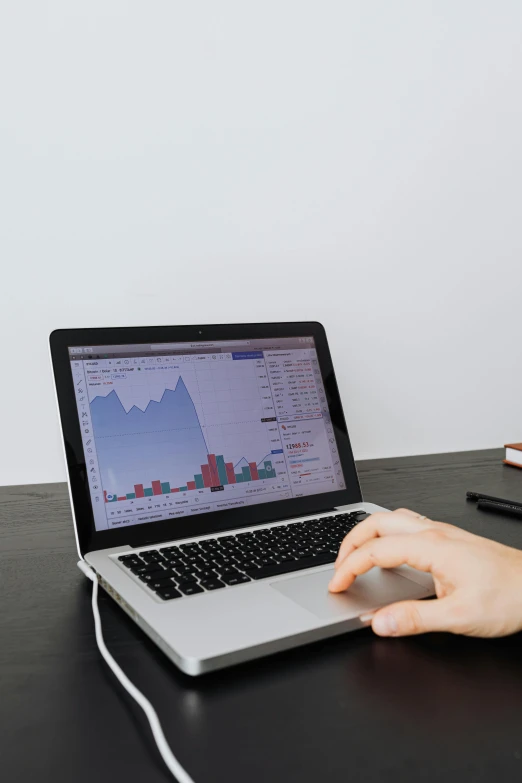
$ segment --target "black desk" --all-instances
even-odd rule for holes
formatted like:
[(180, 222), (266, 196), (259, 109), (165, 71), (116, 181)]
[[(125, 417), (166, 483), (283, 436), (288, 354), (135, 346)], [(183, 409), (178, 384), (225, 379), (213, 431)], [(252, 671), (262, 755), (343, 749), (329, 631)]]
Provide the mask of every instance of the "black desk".
[[(154, 703), (175, 753), (197, 783), (242, 783), (342, 781), (502, 782), (522, 780), (522, 635), (488, 642), (440, 634), (408, 639), (379, 640), (368, 629), (194, 680), (181, 674), (102, 591), (101, 612), (107, 644), (128, 675)], [(76, 568), (75, 547), (65, 484), (2, 488), (0, 492), (0, 719), (0, 778), (4, 783), (43, 781), (55, 783), (162, 783), (171, 780), (156, 750), (143, 714), (115, 681), (96, 649), (90, 603), (91, 587)], [(522, 471), (501, 466), (501, 450), (370, 461), (359, 464), (363, 491), (369, 500), (390, 507), (409, 506), (433, 518), (452, 521), (465, 528), (522, 548), (522, 522), (481, 512), (463, 500), (466, 488), (522, 500)]]

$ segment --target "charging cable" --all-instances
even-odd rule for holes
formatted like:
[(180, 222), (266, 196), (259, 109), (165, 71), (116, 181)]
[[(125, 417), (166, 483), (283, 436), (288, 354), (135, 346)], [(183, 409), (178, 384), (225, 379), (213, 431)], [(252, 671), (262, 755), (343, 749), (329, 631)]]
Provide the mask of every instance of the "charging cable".
[(155, 742), (166, 766), (179, 783), (194, 783), (193, 780), (176, 759), (167, 742), (157, 714), (152, 705), (148, 700), (129, 679), (114, 659), (106, 647), (102, 633), (101, 620), (97, 601), (98, 595), (98, 580), (95, 572), (85, 561), (81, 560), (76, 564), (87, 578), (93, 582), (92, 599), (92, 608), (94, 619), (96, 640), (100, 653), (118, 680), (125, 689), (140, 706), (148, 719)]

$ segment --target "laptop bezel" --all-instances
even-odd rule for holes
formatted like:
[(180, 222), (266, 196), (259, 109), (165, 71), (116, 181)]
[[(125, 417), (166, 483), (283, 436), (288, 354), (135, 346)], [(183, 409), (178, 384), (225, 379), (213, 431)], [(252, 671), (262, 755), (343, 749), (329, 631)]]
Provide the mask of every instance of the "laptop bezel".
[[(134, 547), (222, 532), (315, 513), (323, 513), (337, 506), (362, 502), (362, 496), (326, 334), (323, 326), (317, 322), (283, 322), (279, 323), (175, 326), (119, 327), (54, 330), (50, 336), (50, 345), (74, 517), (78, 544), (81, 555), (91, 551), (127, 545)], [(339, 455), (346, 485), (346, 489), (321, 494), (264, 503), (223, 511), (216, 511), (185, 518), (163, 520), (152, 523), (131, 525), (122, 529), (98, 531), (95, 527), (69, 355), (69, 347), (86, 345), (101, 346), (114, 344), (157, 343), (260, 339), (271, 339), (310, 336), (314, 338)]]

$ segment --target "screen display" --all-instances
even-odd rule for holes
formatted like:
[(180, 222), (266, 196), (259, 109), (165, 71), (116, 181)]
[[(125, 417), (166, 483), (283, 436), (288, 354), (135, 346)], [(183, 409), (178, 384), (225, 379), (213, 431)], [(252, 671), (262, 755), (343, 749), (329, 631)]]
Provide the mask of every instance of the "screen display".
[(313, 337), (306, 336), (266, 340), (258, 340), (68, 347), (96, 530), (103, 530), (329, 492), (346, 488)]

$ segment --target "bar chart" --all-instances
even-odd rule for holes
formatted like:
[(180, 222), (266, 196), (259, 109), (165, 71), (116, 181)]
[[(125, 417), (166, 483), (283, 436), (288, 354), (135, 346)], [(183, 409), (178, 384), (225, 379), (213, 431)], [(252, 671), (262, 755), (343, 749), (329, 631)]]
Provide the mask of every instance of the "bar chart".
[[(223, 455), (209, 454), (207, 463), (201, 465), (201, 473), (194, 474), (193, 480), (187, 481), (185, 486), (172, 487), (169, 481), (153, 480), (150, 487), (146, 487), (142, 484), (134, 484), (134, 491), (121, 495), (113, 494), (105, 490), (104, 495), (105, 502), (115, 502), (176, 493), (207, 488), (218, 490), (230, 484), (236, 484), (275, 478), (277, 474), (271, 459), (265, 458), (261, 461), (262, 469), (255, 461), (243, 466), (239, 463), (236, 467), (230, 462), (226, 462)], [(241, 472), (236, 472), (239, 465)]]

